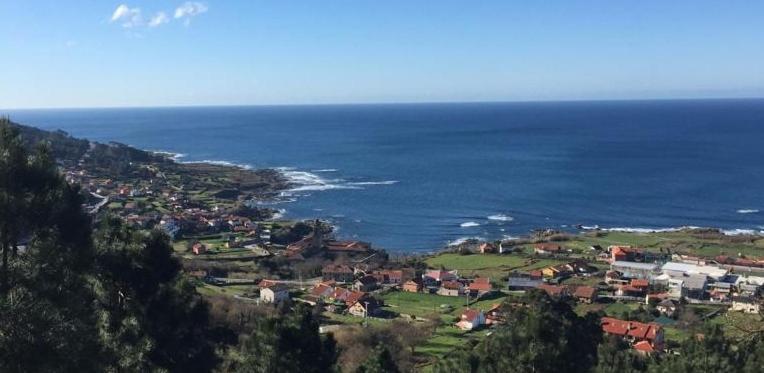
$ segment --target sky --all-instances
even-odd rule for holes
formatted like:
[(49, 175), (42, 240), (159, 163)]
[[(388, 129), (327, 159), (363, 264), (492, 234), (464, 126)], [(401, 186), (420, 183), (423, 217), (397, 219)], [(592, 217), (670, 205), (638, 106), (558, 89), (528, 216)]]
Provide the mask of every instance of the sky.
[(399, 102), (501, 101), (764, 97), (764, 1), (631, 1), (611, 0), (595, 1), (311, 0), (211, 0), (195, 2), (160, 0), (0, 0), (0, 108), (97, 107), (199, 105), (254, 105)]

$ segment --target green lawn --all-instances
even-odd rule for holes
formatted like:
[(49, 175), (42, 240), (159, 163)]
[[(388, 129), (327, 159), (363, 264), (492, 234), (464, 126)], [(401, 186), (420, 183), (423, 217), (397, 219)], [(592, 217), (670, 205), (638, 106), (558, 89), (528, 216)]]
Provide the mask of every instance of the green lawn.
[(549, 259), (537, 259), (516, 255), (481, 254), (463, 255), (452, 253), (443, 253), (426, 259), (426, 263), (432, 268), (437, 268), (444, 267), (449, 270), (458, 270), (460, 275), (465, 276), (476, 276), (489, 277), (496, 282), (501, 278), (507, 276), (510, 271), (515, 270), (528, 270), (537, 269), (564, 262), (563, 260)]
[(731, 242), (729, 238), (702, 238), (686, 232), (637, 233), (619, 232), (607, 232), (598, 237), (586, 234), (581, 234), (563, 244), (567, 247), (584, 250), (592, 245), (597, 244), (605, 248), (611, 245), (628, 245), (647, 249), (653, 251), (670, 248), (675, 251), (710, 257), (723, 254), (732, 255), (742, 254), (752, 256), (764, 256), (764, 239), (751, 242)]
[[(387, 310), (397, 313), (411, 315), (418, 317), (425, 317), (434, 313), (442, 314), (447, 319), (451, 319), (459, 315), (466, 306), (466, 297), (452, 297), (433, 294), (402, 292), (391, 292), (382, 296)], [(493, 299), (474, 301), (471, 302), (470, 307), (485, 310), (489, 309), (493, 304), (502, 302), (507, 296), (501, 294)], [(449, 312), (442, 312), (441, 305), (448, 305), (451, 307)]]

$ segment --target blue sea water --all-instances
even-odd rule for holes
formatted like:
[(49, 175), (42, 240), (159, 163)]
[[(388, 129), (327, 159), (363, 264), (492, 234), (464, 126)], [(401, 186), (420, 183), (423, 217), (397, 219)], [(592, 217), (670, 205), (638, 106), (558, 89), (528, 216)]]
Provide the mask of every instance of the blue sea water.
[(285, 209), (286, 217), (303, 218), (318, 217), (333, 221), (342, 237), (369, 240), (376, 246), (394, 250), (432, 250), (465, 237), (493, 239), (524, 234), (535, 228), (575, 229), (574, 225), (654, 229), (684, 226), (711, 226), (726, 229), (764, 230), (764, 100), (701, 100), (693, 101), (580, 102), (220, 107), (108, 109), (25, 110), (3, 111), (19, 122), (48, 129), (62, 129), (76, 136), (98, 141), (117, 141), (145, 149), (183, 153), (182, 161), (224, 161), (254, 167), (278, 167), (301, 185), (286, 193), (277, 207)]

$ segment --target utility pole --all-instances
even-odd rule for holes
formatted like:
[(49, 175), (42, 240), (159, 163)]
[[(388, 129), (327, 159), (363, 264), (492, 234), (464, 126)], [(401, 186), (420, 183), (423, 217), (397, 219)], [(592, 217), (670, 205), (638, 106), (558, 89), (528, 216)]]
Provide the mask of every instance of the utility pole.
[(368, 308), (369, 302), (367, 301), (364, 302), (365, 306), (364, 315), (364, 319), (365, 327), (368, 327)]

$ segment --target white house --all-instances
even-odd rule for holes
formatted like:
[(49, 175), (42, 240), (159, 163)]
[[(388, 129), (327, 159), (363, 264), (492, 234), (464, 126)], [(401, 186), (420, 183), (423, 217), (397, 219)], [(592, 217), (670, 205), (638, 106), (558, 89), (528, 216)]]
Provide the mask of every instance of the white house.
[(481, 310), (471, 309), (468, 308), (463, 311), (460, 318), (460, 321), (456, 323), (456, 326), (463, 330), (473, 330), (485, 324), (486, 323), (486, 319), (484, 314)]
[(761, 309), (761, 302), (754, 298), (750, 297), (733, 297), (731, 311), (742, 311), (740, 312), (755, 314), (760, 313)]
[(285, 285), (281, 284), (272, 284), (271, 286), (265, 287), (260, 290), (260, 301), (268, 303), (275, 303), (289, 299), (289, 294), (288, 289)]

